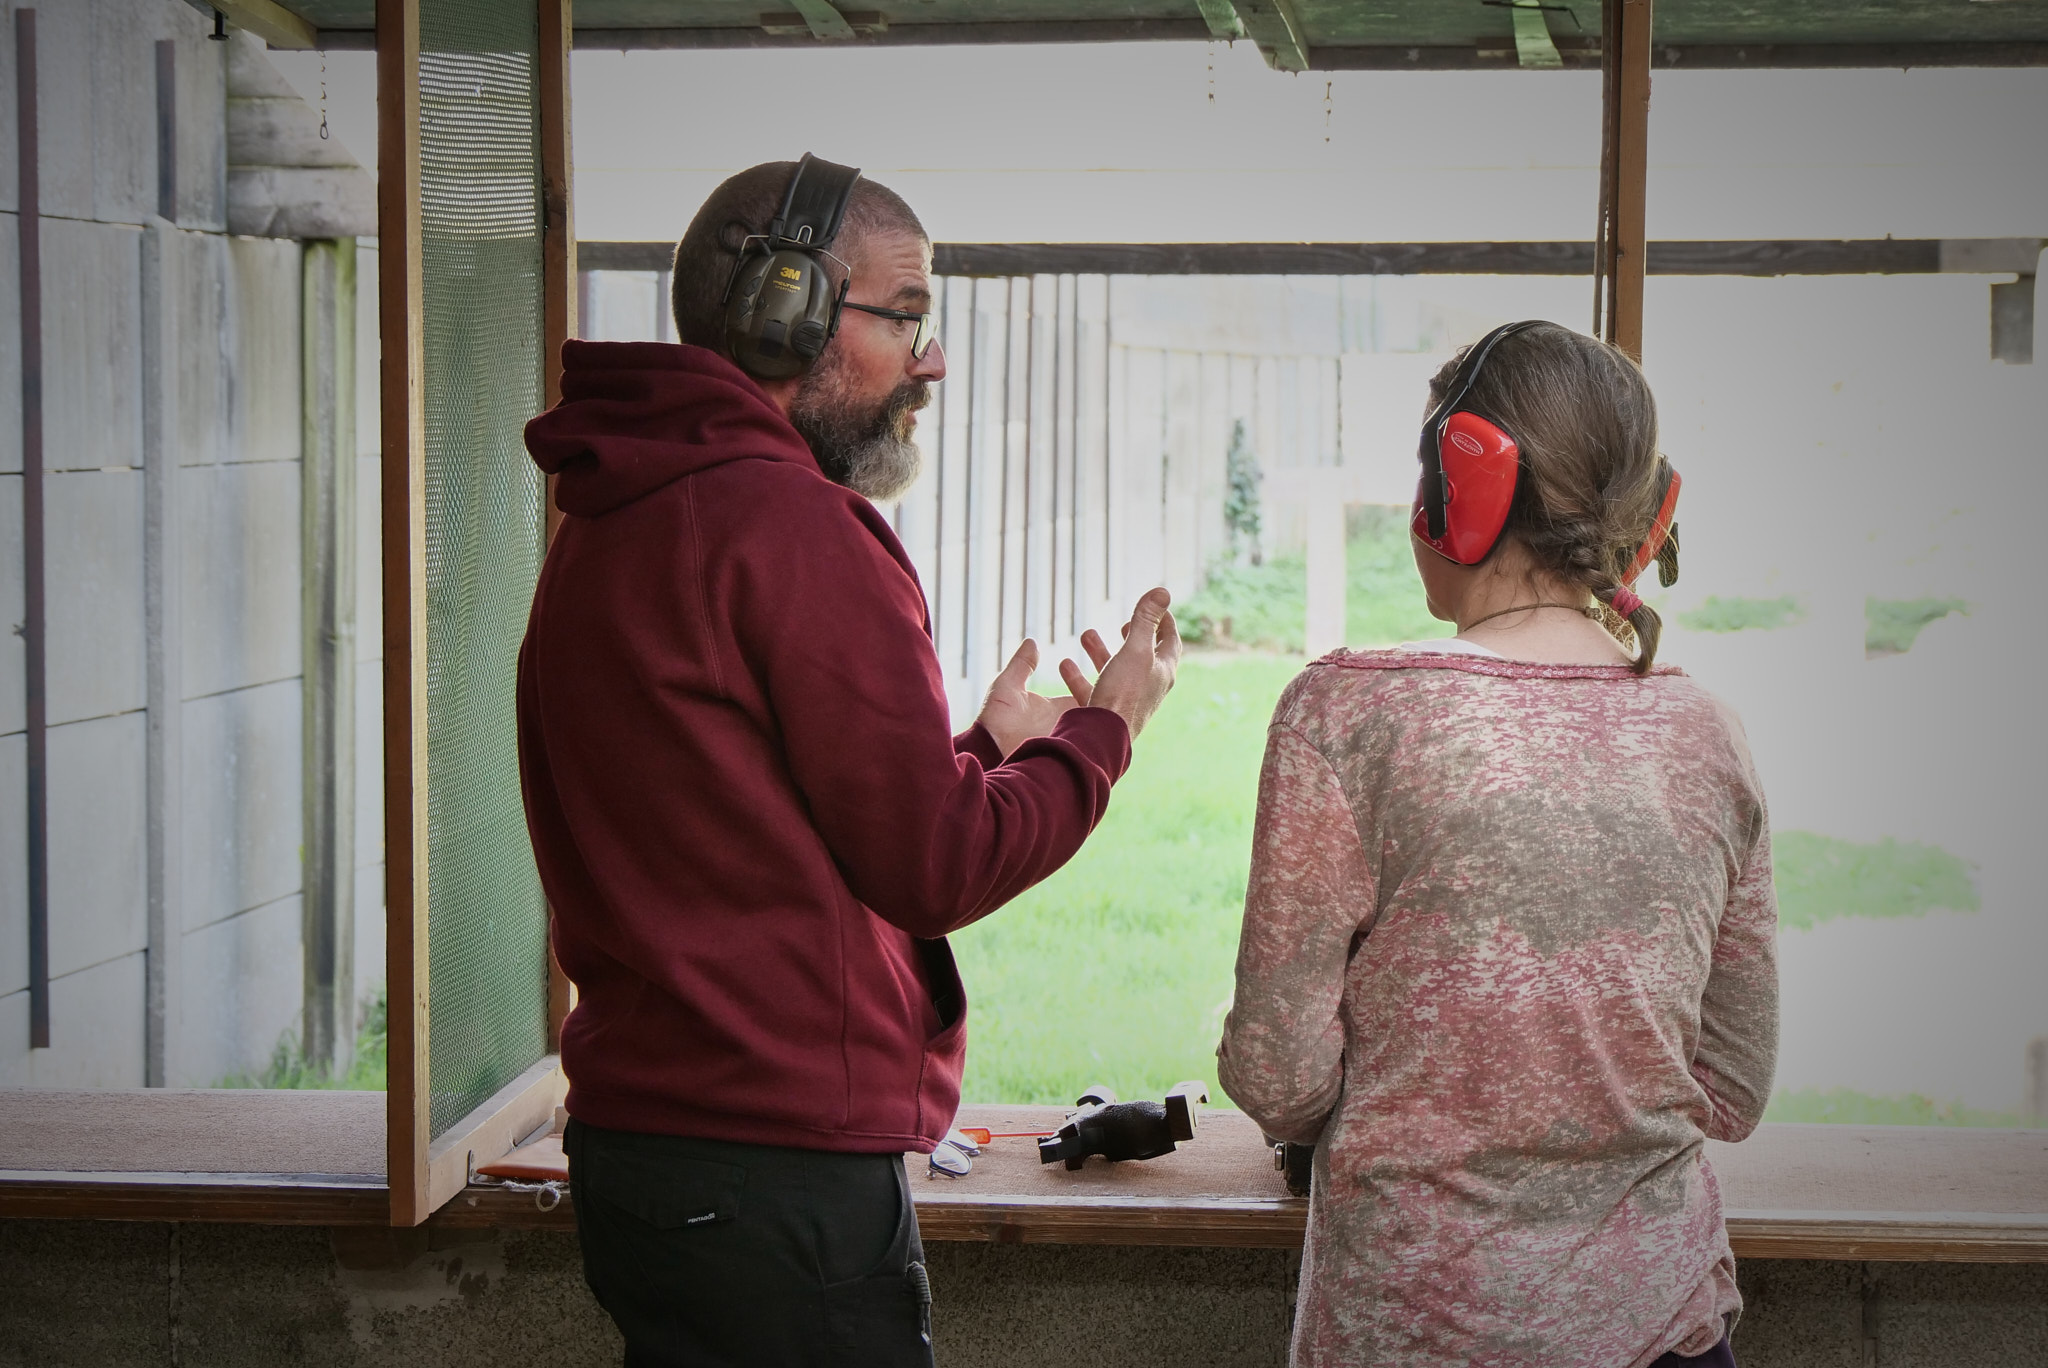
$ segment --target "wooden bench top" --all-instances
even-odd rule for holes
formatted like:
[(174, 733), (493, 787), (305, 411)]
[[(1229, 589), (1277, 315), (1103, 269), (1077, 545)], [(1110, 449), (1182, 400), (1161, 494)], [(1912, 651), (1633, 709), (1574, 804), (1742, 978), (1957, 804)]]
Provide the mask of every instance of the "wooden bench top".
[[(121, 1108), (103, 1093), (68, 1109), (46, 1096), (39, 1126), (23, 1125), (20, 1107), (0, 1107), (0, 1215), (343, 1225), (384, 1223), (389, 1207), (380, 1168), (384, 1102), (379, 1094), (333, 1094), (302, 1110), (262, 1092), (199, 1094), (196, 1105), (159, 1092), (150, 1106), (165, 1129), (112, 1124)], [(1732, 1244), (1739, 1258), (1906, 1259), (2048, 1262), (2048, 1131), (1767, 1124), (1742, 1145), (1707, 1144), (1721, 1182)], [(1195, 1139), (1157, 1160), (1112, 1164), (1092, 1158), (1080, 1172), (1039, 1163), (1032, 1138), (996, 1139), (964, 1178), (928, 1177), (922, 1157), (912, 1155), (913, 1190), (925, 1239), (1003, 1242), (1288, 1247), (1301, 1243), (1307, 1202), (1289, 1196), (1255, 1125), (1237, 1111), (1209, 1110)], [(442, 1225), (574, 1228), (568, 1201), (542, 1212), (532, 1193), (474, 1184), (432, 1219)], [(1051, 1130), (1066, 1114), (1057, 1107), (967, 1106), (959, 1122), (1005, 1133)], [(321, 1155), (345, 1171), (293, 1172), (292, 1155)], [(97, 1171), (50, 1170), (60, 1153)]]

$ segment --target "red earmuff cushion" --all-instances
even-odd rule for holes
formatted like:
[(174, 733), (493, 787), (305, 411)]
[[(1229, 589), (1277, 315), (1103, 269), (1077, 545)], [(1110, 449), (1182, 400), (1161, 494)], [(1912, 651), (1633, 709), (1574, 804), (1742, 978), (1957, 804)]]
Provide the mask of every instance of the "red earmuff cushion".
[(1517, 442), (1501, 428), (1476, 414), (1461, 411), (1451, 414), (1440, 430), (1437, 451), (1449, 487), (1445, 513), (1445, 535), (1439, 539), (1428, 536), (1427, 518), (1418, 492), (1411, 526), (1415, 535), (1448, 559), (1465, 566), (1483, 562), (1498, 541), (1512, 505), (1519, 470)]

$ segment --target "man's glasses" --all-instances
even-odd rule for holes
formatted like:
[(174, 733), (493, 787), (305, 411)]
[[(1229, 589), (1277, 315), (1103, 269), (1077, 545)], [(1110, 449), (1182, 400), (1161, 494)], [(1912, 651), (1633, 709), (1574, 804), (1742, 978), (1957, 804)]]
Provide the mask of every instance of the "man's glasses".
[(931, 312), (915, 312), (850, 302), (845, 302), (842, 307), (893, 320), (915, 321), (917, 325), (911, 344), (911, 356), (922, 361), (936, 335), (936, 315)]

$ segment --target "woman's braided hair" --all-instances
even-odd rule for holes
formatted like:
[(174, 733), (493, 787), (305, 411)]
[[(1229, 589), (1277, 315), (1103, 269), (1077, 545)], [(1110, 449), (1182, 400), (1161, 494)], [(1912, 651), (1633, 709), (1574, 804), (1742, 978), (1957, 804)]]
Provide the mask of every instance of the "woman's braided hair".
[[(1462, 406), (1495, 422), (1518, 441), (1522, 471), (1502, 536), (1520, 540), (1539, 567), (1589, 591), (1602, 606), (1603, 621), (1624, 645), (1635, 644), (1634, 672), (1644, 675), (1653, 667), (1661, 633), (1661, 617), (1645, 603), (1623, 618), (1611, 605), (1623, 576), (1653, 527), (1663, 496), (1654, 399), (1638, 365), (1617, 348), (1554, 323), (1544, 323), (1504, 337), (1494, 348)], [(1677, 545), (1675, 533), (1658, 553), (1660, 577), (1667, 585), (1677, 577)], [(1462, 350), (1431, 381), (1432, 403), (1440, 401), (1465, 355)]]

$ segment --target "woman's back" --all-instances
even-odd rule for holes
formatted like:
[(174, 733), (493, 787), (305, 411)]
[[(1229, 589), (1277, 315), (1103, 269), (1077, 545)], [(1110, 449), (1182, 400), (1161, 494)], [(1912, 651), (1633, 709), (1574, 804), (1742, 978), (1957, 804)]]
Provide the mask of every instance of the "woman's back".
[(1775, 1052), (1774, 916), (1764, 804), (1739, 723), (1682, 673), (1385, 651), (1338, 655), (1310, 667), (1288, 690), (1274, 718), (1261, 795), (1235, 1007), (1221, 1049), (1224, 1088), (1275, 1135), (1320, 1143), (1295, 1355), (1303, 1363), (1626, 1365), (1712, 1348), (1740, 1303), (1703, 1136), (1739, 1140), (1759, 1120)]

